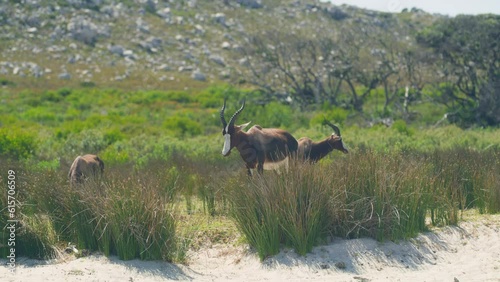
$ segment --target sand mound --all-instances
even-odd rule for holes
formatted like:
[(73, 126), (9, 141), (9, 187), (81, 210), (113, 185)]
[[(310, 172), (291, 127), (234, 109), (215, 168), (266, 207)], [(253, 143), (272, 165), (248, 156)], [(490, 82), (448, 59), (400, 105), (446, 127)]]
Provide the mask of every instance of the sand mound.
[(9, 273), (4, 259), (0, 268), (0, 281), (158, 281), (181, 280), (208, 281), (393, 281), (500, 281), (500, 215), (476, 217), (474, 220), (464, 221), (457, 227), (446, 227), (434, 232), (426, 233), (407, 241), (381, 243), (371, 239), (346, 240), (334, 238), (330, 244), (318, 247), (305, 257), (299, 256), (291, 250), (285, 250), (276, 256), (266, 259), (262, 264), (257, 256), (243, 247), (233, 247), (221, 245), (191, 253), (188, 265), (176, 265), (163, 262), (127, 261), (121, 261), (114, 257), (93, 256), (77, 259), (67, 257), (55, 261), (43, 262), (20, 258), (14, 274)]

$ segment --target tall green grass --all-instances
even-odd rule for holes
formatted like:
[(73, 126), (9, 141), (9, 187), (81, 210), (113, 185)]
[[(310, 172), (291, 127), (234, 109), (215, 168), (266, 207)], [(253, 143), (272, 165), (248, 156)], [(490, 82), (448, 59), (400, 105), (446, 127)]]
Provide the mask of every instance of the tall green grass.
[[(29, 246), (39, 241), (53, 248), (57, 242), (54, 238), (73, 243), (81, 250), (100, 251), (107, 255), (114, 254), (125, 260), (136, 258), (151, 260), (184, 260), (176, 254), (185, 252), (177, 248), (175, 209), (175, 180), (170, 178), (168, 173), (161, 173), (169, 168), (153, 164), (141, 171), (134, 170), (131, 166), (107, 169), (105, 179), (91, 180), (82, 185), (70, 187), (63, 172), (25, 172), (23, 176), (26, 181), (19, 185), (19, 213), (23, 215), (22, 223), (25, 230), (31, 230), (31, 237), (36, 236), (37, 239), (20, 237), (20, 245)], [(53, 251), (40, 252), (40, 248), (25, 248), (20, 250), (19, 255), (47, 258), (51, 256)]]
[[(343, 156), (337, 153), (315, 165), (291, 162), (289, 169), (279, 172), (267, 171), (261, 176), (247, 177), (240, 159), (195, 158), (178, 152), (169, 155), (169, 159), (148, 160), (140, 164), (115, 164), (106, 166), (105, 177), (71, 188), (67, 179), (67, 168), (41, 162), (0, 161), (0, 173), (14, 168), (18, 176), (17, 190), (19, 227), (18, 231), (18, 256), (45, 258), (53, 257), (70, 242), (81, 250), (100, 251), (107, 255), (116, 255), (123, 259), (139, 258), (183, 261), (189, 248), (197, 227), (189, 223), (192, 218), (200, 219), (200, 211), (205, 214), (204, 225), (209, 225), (213, 218), (229, 216), (249, 244), (254, 247), (261, 259), (276, 254), (284, 246), (295, 249), (299, 254), (305, 254), (331, 236), (350, 238), (367, 236), (382, 240), (396, 240), (413, 236), (433, 225), (457, 224), (464, 209), (477, 209), (482, 213), (500, 213), (500, 152), (496, 148), (480, 151), (459, 147), (423, 153), (416, 151), (397, 151), (390, 153), (358, 148)], [(8, 219), (6, 195), (0, 197), (0, 225), (5, 226)], [(0, 232), (1, 254), (6, 254), (5, 241), (8, 231), (3, 228)], [(5, 174), (0, 174), (0, 185), (7, 187)]]
[(457, 149), (449, 151), (437, 151), (430, 155), (413, 152), (402, 152), (390, 154), (384, 154), (369, 150), (361, 150), (339, 158), (332, 162), (323, 162), (314, 166), (307, 164), (295, 163), (290, 169), (279, 174), (267, 172), (262, 176), (253, 177), (230, 194), (231, 215), (240, 231), (262, 259), (277, 253), (282, 245), (293, 247), (299, 254), (304, 254), (321, 242), (323, 237), (327, 235), (354, 238), (365, 236), (372, 237), (378, 240), (396, 240), (414, 236), (420, 232), (428, 230), (428, 224), (440, 225), (457, 224), (460, 219), (461, 209), (478, 208), (480, 212), (498, 213), (500, 182), (498, 152), (479, 152), (467, 149)]

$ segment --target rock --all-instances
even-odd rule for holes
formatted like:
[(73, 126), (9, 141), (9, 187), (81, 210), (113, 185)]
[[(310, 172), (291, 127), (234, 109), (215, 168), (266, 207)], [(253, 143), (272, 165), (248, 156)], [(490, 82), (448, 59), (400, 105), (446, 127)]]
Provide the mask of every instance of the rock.
[(151, 53), (156, 53), (161, 48), (162, 44), (162, 39), (155, 37), (151, 37), (147, 39), (147, 40), (139, 42), (138, 45), (142, 48)]
[(216, 23), (218, 23), (224, 26), (226, 26), (226, 19), (225, 14), (221, 13), (217, 13), (211, 16), (212, 20)]
[(171, 71), (172, 69), (171, 67), (166, 64), (163, 64), (159, 66), (156, 69), (156, 70), (161, 71)]
[(87, 0), (83, 1), (79, 0), (66, 0), (67, 4), (75, 8), (82, 9), (87, 9), (94, 10), (98, 9), (101, 4), (102, 6), (103, 0)]
[(39, 66), (35, 64), (34, 63), (30, 69), (32, 76), (36, 78), (42, 77), (44, 74), (44, 73), (43, 69)]
[(70, 56), (67, 61), (67, 63), (72, 64), (73, 64), (78, 60), (75, 56), (71, 55)]
[(111, 53), (122, 56), (124, 55), (124, 50), (125, 52), (124, 48), (120, 45), (111, 45), (107, 47), (109, 48), (108, 49)]
[(247, 67), (250, 66), (248, 59), (245, 57), (238, 60), (239, 65)]
[(237, 0), (237, 3), (244, 7), (250, 8), (253, 9), (258, 9), (263, 7), (263, 6), (260, 0)]
[(149, 33), (150, 31), (149, 26), (141, 19), (143, 18), (138, 18), (136, 21), (137, 30), (144, 33)]
[(191, 66), (180, 66), (178, 69), (179, 72), (184, 72), (191, 71), (195, 68)]
[(194, 80), (201, 81), (206, 81), (206, 77), (205, 74), (204, 74), (198, 70), (197, 70), (193, 72), (191, 76)]
[(71, 75), (69, 73), (65, 72), (58, 75), (59, 80), (60, 79), (67, 80), (71, 79)]
[(103, 36), (104, 37), (109, 37), (109, 31), (107, 27), (100, 27), (93, 23), (89, 20), (83, 16), (79, 15), (70, 19), (69, 23), (67, 25), (67, 30), (71, 38), (78, 41), (82, 42), (88, 45), (94, 46), (97, 41), (99, 37)]
[(156, 13), (157, 8), (156, 4), (154, 0), (146, 0), (146, 3), (144, 5), (144, 9), (148, 12), (153, 14)]
[(120, 17), (121, 13), (120, 9), (121, 7), (121, 3), (117, 5), (109, 5), (103, 6), (100, 10), (100, 12), (112, 18), (116, 18)]
[(195, 25), (194, 30), (194, 34), (200, 35), (204, 35), (205, 33), (205, 32), (204, 28), (200, 25)]
[(230, 49), (231, 46), (229, 42), (224, 42), (221, 44), (221, 48), (223, 49), (227, 49), (225, 50)]
[(222, 79), (226, 79), (230, 78), (230, 71), (228, 70), (224, 70), (220, 72), (219, 77)]
[(329, 7), (326, 9), (326, 13), (333, 19), (339, 21), (343, 20), (350, 17), (350, 15), (342, 9), (338, 7)]
[(169, 19), (171, 16), (171, 9), (167, 7), (168, 8), (165, 8), (156, 12), (159, 16), (165, 19)]
[(224, 66), (226, 65), (224, 61), (224, 58), (218, 55), (211, 55), (210, 54), (209, 59), (219, 65)]
[(56, 26), (50, 34), (50, 39), (52, 39), (54, 41), (61, 39), (64, 36), (65, 32), (60, 26)]
[(126, 57), (134, 57), (134, 54), (132, 50), (126, 50), (124, 51), (123, 52), (123, 56)]

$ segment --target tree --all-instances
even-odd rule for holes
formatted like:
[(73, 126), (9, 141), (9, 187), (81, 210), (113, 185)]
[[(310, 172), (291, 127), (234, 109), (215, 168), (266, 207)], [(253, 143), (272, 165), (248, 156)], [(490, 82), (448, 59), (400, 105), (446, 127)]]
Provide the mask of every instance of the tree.
[[(335, 40), (331, 37), (309, 38), (274, 30), (255, 35), (248, 38), (248, 43), (243, 50), (246, 61), (247, 71), (246, 76), (252, 84), (256, 85), (268, 93), (288, 93), (296, 103), (303, 107), (313, 104), (320, 105), (326, 102), (332, 105), (340, 106), (339, 96), (341, 87), (344, 83), (350, 94), (350, 99), (346, 102), (348, 106), (360, 111), (368, 94), (377, 86), (380, 80), (376, 68), (370, 67), (372, 64), (365, 64), (360, 61), (360, 55), (363, 50), (363, 42), (352, 36), (347, 35)], [(360, 90), (356, 85), (364, 85), (364, 89)]]
[(452, 18), (441, 19), (432, 26), (418, 33), (417, 40), (421, 45), (432, 48), (441, 59), (442, 67), (438, 70), (459, 91), (447, 91), (441, 99), (454, 113), (452, 121), (456, 122), (464, 126), (475, 124), (483, 126), (492, 126), (500, 124), (500, 44), (500, 15), (485, 15), (473, 16), (463, 15)]
[(333, 85), (333, 73), (330, 68), (335, 60), (334, 44), (331, 39), (326, 38), (316, 39), (310, 39), (292, 34), (283, 33), (279, 31), (274, 30), (251, 36), (247, 39), (248, 43), (243, 50), (248, 73), (246, 75), (251, 83), (257, 86), (269, 94), (284, 93), (290, 95), (295, 102), (304, 107), (310, 104), (320, 104), (326, 101), (336, 103), (336, 97), (338, 90), (331, 92)]

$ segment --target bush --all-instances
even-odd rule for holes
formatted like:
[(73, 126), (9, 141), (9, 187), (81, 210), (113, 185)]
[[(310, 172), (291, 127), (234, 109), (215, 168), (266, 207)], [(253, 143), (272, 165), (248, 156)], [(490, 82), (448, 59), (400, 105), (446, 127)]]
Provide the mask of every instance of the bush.
[(64, 144), (63, 151), (63, 155), (76, 155), (90, 153), (97, 153), (105, 149), (109, 144), (109, 140), (106, 140), (105, 135), (102, 131), (90, 129), (91, 130), (84, 130), (78, 133), (73, 133), (69, 134)]
[(342, 108), (335, 108), (331, 109), (329, 106), (330, 109), (324, 109), (323, 112), (316, 115), (311, 118), (310, 122), (310, 126), (313, 126), (318, 125), (323, 123), (324, 118), (333, 123), (339, 125), (337, 126), (342, 126), (345, 122), (347, 118), (349, 112), (346, 110)]
[(163, 124), (166, 129), (172, 132), (179, 137), (189, 136), (193, 136), (198, 135), (202, 133), (202, 128), (200, 124), (190, 118), (181, 116), (174, 116), (166, 119)]
[(4, 78), (0, 78), (0, 85), (3, 86), (14, 86), (17, 85), (13, 82), (9, 80)]
[(93, 88), (97, 86), (95, 82), (89, 81), (83, 81), (85, 82), (81, 82), (80, 85), (81, 87), (88, 88)]
[(392, 124), (391, 128), (397, 131), (398, 133), (409, 136), (412, 136), (414, 132), (413, 130), (409, 128), (404, 120), (397, 120)]
[(25, 132), (16, 128), (0, 128), (0, 156), (10, 159), (19, 160), (28, 158), (34, 154), (36, 149), (36, 138), (33, 134)]

